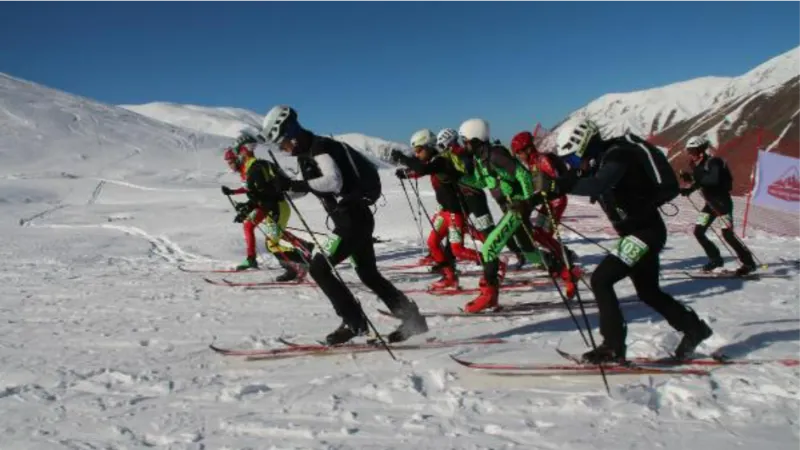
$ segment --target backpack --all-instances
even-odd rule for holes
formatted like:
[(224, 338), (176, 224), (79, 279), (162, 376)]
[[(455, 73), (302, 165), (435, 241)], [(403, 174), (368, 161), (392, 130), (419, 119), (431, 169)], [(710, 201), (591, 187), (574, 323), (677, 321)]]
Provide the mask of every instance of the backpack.
[(358, 192), (367, 205), (373, 205), (380, 197), (382, 193), (381, 181), (377, 167), (367, 159), (364, 155), (353, 149), (350, 145), (340, 142), (350, 164), (358, 179)]
[(629, 133), (624, 136), (624, 140), (630, 144), (641, 150), (643, 158), (639, 159), (655, 187), (655, 195), (654, 202), (656, 207), (660, 207), (676, 198), (679, 194), (680, 190), (680, 185), (678, 179), (665, 154), (658, 148), (638, 136)]

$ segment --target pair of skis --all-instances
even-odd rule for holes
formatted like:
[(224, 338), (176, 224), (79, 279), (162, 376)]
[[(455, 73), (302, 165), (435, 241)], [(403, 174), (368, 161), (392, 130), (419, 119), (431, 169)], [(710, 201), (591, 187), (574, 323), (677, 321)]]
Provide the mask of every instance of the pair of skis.
[[(603, 369), (607, 375), (622, 374), (634, 374), (697, 375), (701, 376), (710, 375), (709, 369), (720, 366), (777, 364), (789, 367), (800, 366), (800, 360), (793, 358), (765, 359), (731, 359), (719, 354), (709, 358), (700, 358), (678, 361), (666, 358), (640, 357), (632, 358), (625, 363), (604, 364)], [(320, 344), (301, 344), (281, 338), (280, 341), (285, 347), (265, 349), (227, 349), (210, 344), (210, 349), (223, 356), (242, 356), (248, 361), (274, 360), (308, 356), (352, 355), (386, 350), (379, 343), (350, 343), (334, 346)], [(593, 375), (600, 373), (600, 366), (582, 362), (578, 356), (556, 349), (559, 355), (570, 363), (484, 363), (471, 361), (451, 355), (451, 359), (462, 366), (491, 374), (544, 376)], [(434, 338), (420, 343), (408, 343), (390, 344), (391, 350), (413, 350), (436, 349), (460, 346), (476, 346), (502, 344), (508, 342), (501, 338), (474, 338), (447, 340), (438, 340)]]

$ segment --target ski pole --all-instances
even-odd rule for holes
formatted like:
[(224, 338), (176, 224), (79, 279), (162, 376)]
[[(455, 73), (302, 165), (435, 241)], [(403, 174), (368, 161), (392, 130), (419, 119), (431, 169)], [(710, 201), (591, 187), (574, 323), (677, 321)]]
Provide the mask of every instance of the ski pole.
[[(320, 253), (323, 257), (337, 279), (343, 286), (347, 286), (335, 266), (330, 260), (326, 252), (322, 250), (322, 248), (313, 233), (311, 233), (310, 228), (302, 215), (289, 195), (284, 195), (286, 200), (297, 215), (302, 224), (309, 233), (316, 246), (320, 249)], [(372, 330), (380, 342), (392, 358), (396, 361), (397, 359), (389, 346), (367, 315), (358, 299), (353, 296), (361, 311), (362, 316), (368, 325)], [(272, 150), (268, 148), (268, 152), (274, 163), (280, 168), (280, 165)]]
[[(590, 346), (589, 343), (584, 335), (581, 327), (570, 306), (565, 294), (562, 291), (557, 281), (553, 272), (547, 263), (546, 258), (540, 258), (552, 282), (569, 313), (574, 323), (586, 346)], [(532, 245), (535, 245), (535, 242), (532, 231), (529, 229), (527, 221), (521, 218), (522, 223), (521, 224), (526, 235)], [(509, 206), (509, 212), (506, 214), (519, 214), (519, 212), (512, 210), (512, 202), (509, 196), (506, 194), (506, 200)], [(580, 300), (577, 288), (576, 286), (576, 297)], [(567, 266), (571, 275), (571, 267)], [(588, 321), (587, 323), (587, 331), (588, 329)]]
[(562, 222), (557, 223), (559, 224), (554, 224), (554, 226), (562, 226), (566, 228), (576, 234), (590, 243), (600, 248), (605, 252), (610, 254), (612, 252), (608, 248), (602, 245), (590, 238), (571, 227), (567, 225)]
[[(724, 239), (719, 233), (715, 227), (710, 226), (711, 230), (715, 235), (722, 243), (731, 255), (732, 256), (736, 257), (735, 253)], [(695, 202), (688, 196), (686, 197), (694, 208), (698, 213), (702, 213), (701, 209), (697, 206)], [(715, 214), (718, 211), (714, 210)]]
[(408, 193), (405, 184), (404, 179), (400, 178), (401, 186), (407, 199), (408, 204), (411, 211), (412, 217), (414, 220), (420, 235), (421, 243), (422, 248), (424, 248), (424, 238), (421, 224), (418, 220), (416, 216)]
[[(567, 253), (558, 229), (558, 225), (555, 222), (546, 194), (542, 191), (543, 202), (554, 225), (554, 233), (561, 248), (562, 258), (569, 272), (570, 278), (574, 280), (572, 272), (572, 266)], [(579, 293), (579, 290), (576, 285), (576, 300), (578, 301), (579, 307), (583, 316), (592, 347), (595, 352), (597, 348), (584, 306)], [(605, 372), (602, 364), (598, 364), (608, 394), (610, 395), (610, 391)]]

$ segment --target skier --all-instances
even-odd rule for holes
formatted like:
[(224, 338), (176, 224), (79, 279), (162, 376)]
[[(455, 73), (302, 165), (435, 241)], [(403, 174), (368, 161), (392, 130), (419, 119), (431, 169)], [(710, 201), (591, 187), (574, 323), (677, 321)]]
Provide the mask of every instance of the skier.
[(706, 202), (696, 223), (694, 234), (710, 261), (702, 267), (703, 271), (710, 272), (724, 265), (720, 252), (717, 246), (706, 237), (707, 230), (718, 217), (722, 226), (722, 236), (734, 251), (742, 265), (734, 272), (738, 276), (744, 276), (756, 270), (756, 265), (751, 252), (746, 246), (735, 234), (733, 227), (733, 203), (730, 193), (732, 186), (732, 175), (725, 161), (719, 157), (711, 157), (707, 152), (710, 144), (705, 137), (693, 137), (688, 140), (686, 147), (690, 162), (691, 173), (681, 171), (680, 175), (682, 180), (690, 185), (680, 190), (681, 195), (688, 196), (699, 188)]
[(712, 335), (712, 330), (692, 309), (680, 303), (659, 287), (659, 255), (666, 243), (667, 231), (658, 209), (662, 204), (678, 196), (678, 181), (662, 152), (637, 136), (631, 134), (609, 139), (603, 139), (596, 124), (589, 120), (580, 120), (563, 125), (557, 137), (557, 152), (573, 169), (554, 183), (553, 195), (568, 194), (589, 196), (597, 200), (621, 238), (614, 251), (602, 260), (592, 274), (591, 285), (599, 308), (600, 332), (604, 339), (597, 348), (583, 354), (583, 360), (590, 363), (619, 362), (626, 360), (626, 326), (614, 288), (614, 284), (629, 276), (639, 298), (664, 317), (673, 328), (684, 333), (675, 351), (675, 358), (682, 360), (689, 356), (700, 343)]
[[(458, 132), (450, 128), (446, 128), (439, 131), (437, 135), (437, 147), (443, 151), (449, 150), (459, 171), (464, 172), (459, 179), (459, 186), (465, 218), (469, 221), (470, 214), (474, 217), (474, 221), (469, 225), (470, 235), (476, 240), (485, 243), (487, 237), (495, 228), (495, 222), (488, 205), (487, 197), (484, 191), (483, 183), (474, 171), (474, 165), (471, 155), (467, 155), (464, 149), (458, 142)], [(517, 260), (516, 269), (520, 270), (527, 260), (513, 237), (507, 241), (506, 246), (515, 256)], [(505, 274), (506, 266), (505, 261), (500, 261), (500, 272)]]
[[(498, 305), (500, 279), (498, 279), (500, 252), (515, 232), (522, 232), (525, 236), (529, 230), (524, 229), (533, 209), (532, 197), (533, 193), (531, 174), (504, 147), (491, 144), (489, 123), (482, 119), (470, 119), (460, 124), (459, 133), (478, 178), (485, 187), (490, 189), (497, 200), (503, 200), (507, 205), (506, 211), (495, 229), (489, 234), (481, 249), (484, 274), (480, 284), (481, 290), (479, 296), (465, 305), (465, 312), (475, 313)], [(528, 245), (522, 249), (526, 258), (535, 251), (528, 238), (521, 240)]]
[[(256, 140), (245, 130), (242, 131), (235, 141), (233, 146), (225, 149), (224, 158), (231, 170), (238, 173), (243, 185), (235, 190), (223, 185), (221, 188), (223, 195), (230, 196), (243, 194), (247, 194), (246, 179), (246, 175), (247, 167), (255, 160), (254, 149), (257, 144)], [(254, 230), (263, 221), (266, 216), (265, 212), (259, 208), (255, 208), (252, 213), (243, 223), (243, 228), (246, 246), (246, 260), (235, 268), (237, 270), (258, 269)]]
[(436, 146), (436, 137), (429, 129), (422, 129), (412, 135), (410, 142), (417, 158), (409, 157), (399, 150), (393, 150), (391, 154), (393, 160), (407, 166), (413, 172), (401, 168), (396, 171), (396, 176), (401, 179), (429, 175), (439, 206), (438, 210), (431, 219), (433, 226), (427, 242), (429, 250), (437, 266), (441, 267), (442, 278), (434, 283), (431, 287), (437, 289), (453, 287), (458, 288), (458, 279), (455, 272), (455, 261), (447, 256), (440, 247), (442, 239), (447, 236), (453, 257), (458, 260), (481, 263), (477, 251), (464, 247), (463, 240), (465, 222), (459, 198), (458, 183), (461, 173), (456, 167), (449, 151), (438, 152)]
[[(276, 278), (277, 283), (303, 279), (305, 275), (304, 267), (313, 249), (313, 244), (298, 238), (285, 230), (289, 220), (291, 212), (283, 192), (276, 190), (273, 180), (280, 169), (271, 162), (254, 157), (252, 149), (255, 145), (255, 138), (244, 134), (237, 140), (239, 151), (231, 161), (232, 148), (226, 149), (226, 158), (233, 167), (243, 175), (245, 186), (236, 190), (231, 190), (223, 185), (223, 194), (228, 195), (246, 193), (248, 198), (248, 202), (236, 204), (237, 214), (233, 222), (245, 224), (246, 235), (250, 233), (254, 254), (255, 249), (253, 229), (264, 220), (266, 231), (266, 249), (277, 258), (284, 272)], [(247, 263), (257, 265), (254, 255), (251, 261), (248, 256)], [(281, 239), (286, 239), (292, 246), (281, 245)]]
[[(561, 245), (553, 236), (555, 232), (555, 227), (561, 222), (561, 218), (567, 205), (567, 195), (561, 195), (547, 201), (547, 206), (540, 206), (532, 230), (532, 238), (550, 253), (545, 253), (547, 265), (553, 277), (560, 276), (564, 282), (566, 297), (571, 298), (575, 296), (576, 286), (574, 280), (582, 276), (582, 271), (573, 264), (576, 258), (575, 254), (564, 245), (564, 251), (566, 252), (573, 270), (571, 274), (563, 258)], [(566, 173), (567, 169), (565, 165), (558, 156), (552, 153), (540, 153), (534, 143), (531, 132), (523, 131), (512, 137), (511, 148), (514, 153), (531, 172), (534, 179), (553, 180)]]
[(388, 335), (388, 342), (398, 342), (428, 331), (426, 320), (419, 312), (418, 306), (381, 275), (377, 268), (375, 253), (372, 240), (365, 237), (373, 235), (375, 223), (370, 206), (374, 204), (382, 193), (378, 170), (361, 154), (348, 145), (327, 137), (316, 135), (300, 126), (296, 111), (289, 106), (279, 105), (272, 108), (265, 117), (259, 139), (279, 146), (281, 150), (297, 158), (302, 179), (294, 180), (287, 177), (276, 177), (280, 185), (298, 194), (312, 193), (319, 199), (335, 227), (325, 249), (315, 252), (310, 263), (309, 273), (329, 299), (342, 322), (338, 328), (326, 336), (326, 342), (330, 345), (342, 344), (357, 336), (365, 335), (369, 332), (366, 316), (353, 294), (333, 272), (333, 267), (350, 256), (360, 280), (384, 302), (394, 315), (402, 320), (400, 326)]

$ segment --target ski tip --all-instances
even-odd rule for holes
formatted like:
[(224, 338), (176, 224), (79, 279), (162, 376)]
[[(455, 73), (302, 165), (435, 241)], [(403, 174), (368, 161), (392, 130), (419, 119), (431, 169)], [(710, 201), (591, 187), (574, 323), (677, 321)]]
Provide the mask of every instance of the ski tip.
[(447, 355), (455, 362), (463, 366), (468, 367), (472, 367), (474, 364), (468, 361), (461, 359), (456, 356), (452, 354)]

